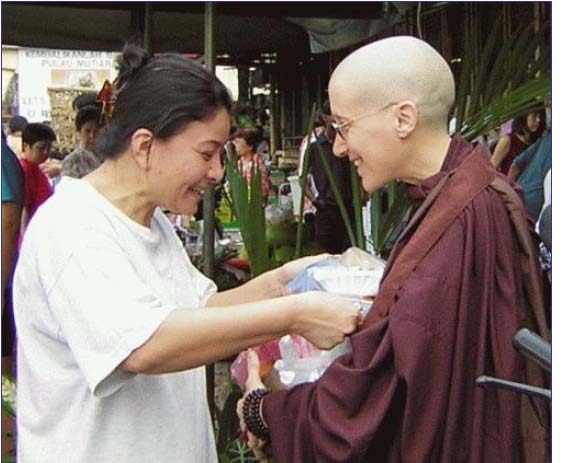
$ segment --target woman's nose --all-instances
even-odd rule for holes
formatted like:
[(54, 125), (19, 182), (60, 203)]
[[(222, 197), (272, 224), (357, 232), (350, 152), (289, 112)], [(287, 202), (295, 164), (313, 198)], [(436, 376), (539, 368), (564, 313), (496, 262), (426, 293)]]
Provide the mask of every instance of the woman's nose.
[(213, 156), (208, 173), (209, 180), (213, 183), (219, 183), (222, 179), (224, 174), (225, 168), (222, 162), (221, 158), (222, 154), (215, 156)]

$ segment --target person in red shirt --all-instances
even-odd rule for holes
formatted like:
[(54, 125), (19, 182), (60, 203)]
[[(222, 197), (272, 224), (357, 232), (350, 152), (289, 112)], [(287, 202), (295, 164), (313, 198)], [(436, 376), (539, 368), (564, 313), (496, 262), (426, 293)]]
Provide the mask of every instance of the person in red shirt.
[(22, 218), (22, 236), (32, 217), (38, 208), (53, 192), (52, 188), (47, 177), (38, 166), (48, 159), (52, 144), (56, 139), (55, 133), (50, 127), (45, 124), (37, 123), (30, 123), (24, 129), (22, 138), (23, 142), (23, 152), (20, 161), (24, 172), (25, 186), (24, 200)]

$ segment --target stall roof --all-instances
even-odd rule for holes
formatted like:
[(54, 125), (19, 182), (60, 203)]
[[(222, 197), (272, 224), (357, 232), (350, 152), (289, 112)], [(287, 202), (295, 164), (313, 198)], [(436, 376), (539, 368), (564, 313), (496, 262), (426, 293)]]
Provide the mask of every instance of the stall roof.
[[(118, 50), (136, 30), (133, 19), (139, 18), (145, 7), (145, 2), (4, 2), (2, 4), (2, 43), (12, 45), (53, 48), (105, 50)], [(215, 42), (218, 54), (241, 55), (279, 52), (301, 55), (309, 53), (309, 38), (304, 28), (284, 18), (379, 19), (390, 6), (401, 2), (216, 2)], [(150, 2), (152, 6), (152, 47), (155, 52), (173, 51), (188, 52), (200, 52), (203, 48), (204, 24), (204, 2)]]

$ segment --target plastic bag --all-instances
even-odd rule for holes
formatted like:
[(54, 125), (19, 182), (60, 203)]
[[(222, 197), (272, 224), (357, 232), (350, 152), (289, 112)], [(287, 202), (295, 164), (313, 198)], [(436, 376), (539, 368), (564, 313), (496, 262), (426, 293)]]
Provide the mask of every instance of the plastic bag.
[[(302, 337), (297, 335), (293, 335), (278, 339), (253, 348), (260, 360), (260, 374), (262, 378), (266, 376), (274, 365), (274, 363), (282, 358), (282, 351), (280, 347), (281, 339), (288, 338), (288, 343), (287, 352), (295, 358), (306, 358), (311, 356), (318, 349)], [(231, 365), (230, 370), (232, 378), (236, 383), (244, 388), (247, 377), (247, 351), (242, 351)]]

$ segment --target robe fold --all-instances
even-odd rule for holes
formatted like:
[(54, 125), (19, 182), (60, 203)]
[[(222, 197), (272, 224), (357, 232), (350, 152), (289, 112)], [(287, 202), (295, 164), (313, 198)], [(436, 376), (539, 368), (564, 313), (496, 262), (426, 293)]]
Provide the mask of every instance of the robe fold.
[(264, 398), (262, 413), (270, 428), (272, 453), (280, 463), (339, 462), (450, 462), (531, 462), (548, 461), (547, 429), (548, 423), (547, 403), (506, 390), (478, 388), (474, 380), (481, 374), (546, 387), (548, 377), (512, 348), (513, 337), (520, 328), (527, 327), (546, 337), (546, 324), (541, 299), (527, 293), (538, 291), (539, 272), (536, 257), (529, 245), (532, 241), (530, 229), (516, 207), (506, 207), (505, 194), (512, 203), (519, 201), (503, 176), (497, 174), (481, 147), (474, 148), (459, 137), (454, 137), (440, 172), (418, 185), (407, 187), (416, 212), (396, 244), (373, 305), (360, 331), (351, 336), (352, 353), (338, 358), (318, 381), (270, 394)]

